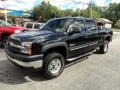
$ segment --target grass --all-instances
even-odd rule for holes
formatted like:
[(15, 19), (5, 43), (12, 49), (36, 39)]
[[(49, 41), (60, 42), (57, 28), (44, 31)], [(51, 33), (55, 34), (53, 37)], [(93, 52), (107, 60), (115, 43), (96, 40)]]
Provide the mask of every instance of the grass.
[(113, 28), (112, 30), (115, 32), (120, 32), (120, 29)]

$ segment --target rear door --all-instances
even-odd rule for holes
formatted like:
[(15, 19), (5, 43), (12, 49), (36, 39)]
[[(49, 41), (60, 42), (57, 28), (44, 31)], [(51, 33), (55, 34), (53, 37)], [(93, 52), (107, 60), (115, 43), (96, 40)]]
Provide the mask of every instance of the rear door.
[(98, 35), (98, 31), (97, 26), (94, 20), (88, 19), (85, 20), (86, 26), (87, 40), (89, 43), (89, 49), (87, 50), (91, 51), (97, 48), (98, 44), (98, 39), (99, 39)]

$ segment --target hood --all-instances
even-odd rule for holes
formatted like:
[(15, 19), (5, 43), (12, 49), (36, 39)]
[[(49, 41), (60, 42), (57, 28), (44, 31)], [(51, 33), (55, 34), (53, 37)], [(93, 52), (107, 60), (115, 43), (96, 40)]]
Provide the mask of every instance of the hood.
[(10, 37), (14, 39), (19, 39), (21, 41), (30, 41), (41, 38), (46, 38), (50, 36), (56, 34), (54, 32), (48, 31), (27, 31), (29, 32), (24, 32), (19, 34), (15, 34)]

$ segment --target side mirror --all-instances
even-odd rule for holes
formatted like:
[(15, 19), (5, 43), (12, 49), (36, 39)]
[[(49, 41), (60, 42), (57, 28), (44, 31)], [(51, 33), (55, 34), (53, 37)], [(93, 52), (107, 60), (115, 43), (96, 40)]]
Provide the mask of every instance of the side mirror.
[(75, 33), (80, 33), (81, 32), (81, 28), (77, 26), (72, 26), (70, 32), (69, 31), (70, 35), (71, 35)]

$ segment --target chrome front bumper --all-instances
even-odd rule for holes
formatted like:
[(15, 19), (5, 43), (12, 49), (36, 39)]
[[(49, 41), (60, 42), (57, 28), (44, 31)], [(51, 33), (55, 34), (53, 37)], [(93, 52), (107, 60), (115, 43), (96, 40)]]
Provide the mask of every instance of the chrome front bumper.
[(25, 67), (26, 67), (30, 68), (28, 67), (36, 69), (41, 68), (42, 68), (43, 64), (43, 60), (39, 60), (30, 62), (26, 62), (20, 61), (11, 57), (7, 54), (6, 53), (7, 58), (11, 61), (20, 66)]

